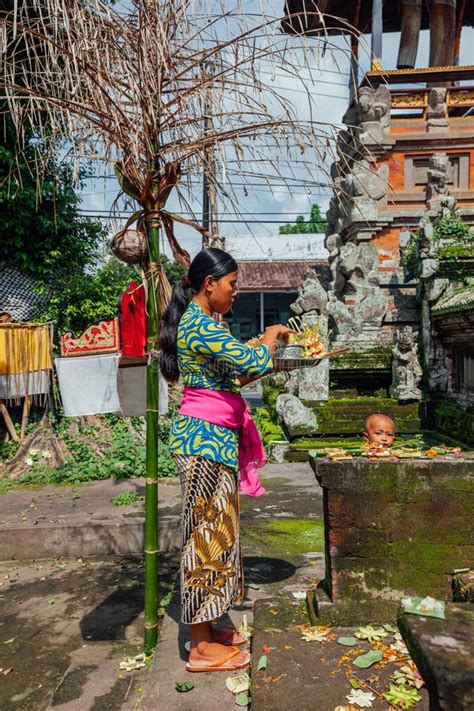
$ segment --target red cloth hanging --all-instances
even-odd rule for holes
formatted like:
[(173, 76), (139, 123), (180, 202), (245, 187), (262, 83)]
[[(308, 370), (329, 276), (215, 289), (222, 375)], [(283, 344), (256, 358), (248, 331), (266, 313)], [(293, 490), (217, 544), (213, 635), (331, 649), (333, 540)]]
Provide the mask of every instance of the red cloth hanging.
[(133, 356), (137, 357), (144, 356), (146, 351), (146, 334), (145, 291), (143, 285), (132, 280), (121, 298), (121, 326), (122, 354), (128, 356)]

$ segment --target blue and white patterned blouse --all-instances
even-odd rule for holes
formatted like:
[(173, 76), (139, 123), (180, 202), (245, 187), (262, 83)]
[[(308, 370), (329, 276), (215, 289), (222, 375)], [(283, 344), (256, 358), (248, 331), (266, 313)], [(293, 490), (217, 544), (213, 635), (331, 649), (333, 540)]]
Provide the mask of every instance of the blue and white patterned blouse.
[[(177, 333), (178, 365), (184, 385), (192, 387), (239, 393), (240, 385), (237, 379), (238, 375), (257, 376), (271, 371), (273, 366), (270, 352), (267, 346), (261, 345), (256, 348), (252, 348), (243, 344), (232, 336), (227, 330), (204, 312), (195, 302), (192, 300), (180, 320)], [(171, 454), (196, 455), (237, 468), (238, 456), (238, 433), (234, 430), (184, 415), (178, 415), (171, 427), (169, 447)]]

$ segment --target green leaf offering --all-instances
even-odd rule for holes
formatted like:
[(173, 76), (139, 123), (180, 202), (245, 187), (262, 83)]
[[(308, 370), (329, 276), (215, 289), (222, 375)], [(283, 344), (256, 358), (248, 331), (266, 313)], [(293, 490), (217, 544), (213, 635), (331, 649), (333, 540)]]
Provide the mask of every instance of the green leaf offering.
[(265, 654), (261, 656), (258, 662), (257, 669), (257, 671), (264, 670), (266, 669), (267, 663), (267, 654), (266, 656)]
[(359, 628), (355, 634), (356, 637), (360, 639), (367, 639), (371, 645), (372, 644), (385, 638), (388, 634), (386, 630), (382, 627), (375, 628), (371, 625), (367, 625), (367, 626)]
[(440, 619), (445, 619), (445, 605), (444, 601), (438, 600), (430, 596), (424, 598), (412, 596), (406, 596), (401, 602), (404, 613), (408, 613), (417, 615), (433, 617)]
[(345, 646), (354, 646), (358, 643), (355, 637), (348, 636), (346, 637), (342, 636), (337, 639), (337, 644), (339, 644)]
[(352, 688), (357, 689), (361, 688), (359, 681), (355, 678), (351, 677), (350, 679), (349, 677), (349, 682)]
[(396, 706), (400, 706), (404, 709), (409, 709), (415, 707), (422, 698), (416, 689), (410, 689), (404, 686), (397, 684), (390, 684), (390, 689), (382, 694), (383, 698), (391, 704)]
[(353, 664), (358, 667), (364, 669), (369, 667), (378, 662), (382, 659), (382, 651), (377, 651), (371, 650), (363, 655), (358, 656), (353, 660)]
[(15, 640), (16, 638), (15, 637), (4, 641), (3, 644), (12, 644)]
[(186, 681), (184, 682), (176, 682), (175, 687), (178, 692), (188, 692), (194, 688), (194, 684), (191, 682)]
[(250, 703), (251, 699), (246, 693), (242, 693), (237, 695), (235, 701), (236, 705), (240, 706), (241, 707), (247, 707)]

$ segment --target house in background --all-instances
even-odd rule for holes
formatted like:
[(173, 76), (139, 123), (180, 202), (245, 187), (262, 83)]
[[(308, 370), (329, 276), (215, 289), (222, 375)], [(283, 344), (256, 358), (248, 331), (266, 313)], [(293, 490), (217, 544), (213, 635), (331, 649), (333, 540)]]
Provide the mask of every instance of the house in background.
[(225, 243), (225, 250), (233, 256), (239, 264), (239, 273), (238, 286), (240, 294), (231, 312), (226, 315), (225, 319), (229, 324), (232, 334), (240, 340), (245, 341), (263, 332), (267, 326), (277, 323), (286, 323), (293, 313), (289, 305), (296, 300), (298, 287), (302, 284), (307, 269), (313, 268), (319, 273), (328, 270), (327, 256), (323, 234), (302, 234), (298, 235), (243, 236), (227, 237)]

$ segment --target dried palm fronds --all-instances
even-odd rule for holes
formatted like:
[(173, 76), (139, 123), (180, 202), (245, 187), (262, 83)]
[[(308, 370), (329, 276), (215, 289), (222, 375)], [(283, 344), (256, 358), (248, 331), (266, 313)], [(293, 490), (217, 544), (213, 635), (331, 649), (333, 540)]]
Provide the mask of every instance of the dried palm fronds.
[[(291, 190), (292, 178), (303, 165), (325, 171), (332, 149), (333, 127), (313, 120), (314, 90), (318, 85), (318, 69), (323, 52), (331, 51), (331, 38), (325, 33), (324, 18), (319, 11), (321, 32), (308, 42), (302, 35), (299, 39), (299, 49), (295, 51), (295, 38), (280, 34), (280, 16), (248, 14), (239, 4), (185, 0), (133, 0), (111, 4), (103, 0), (19, 0), (11, 5), (11, 11), (0, 11), (0, 32), (4, 41), (0, 55), (0, 85), (21, 140), (26, 138), (30, 126), (42, 147), (63, 141), (79, 175), (80, 161), (100, 161), (113, 165), (122, 190), (143, 209), (161, 212), (172, 189), (178, 185), (185, 207), (193, 190), (193, 177), (207, 171), (211, 185), (239, 208), (230, 177), (240, 175), (247, 183), (253, 174), (270, 187), (276, 176)], [(302, 78), (301, 62), (306, 70), (304, 99), (297, 110), (271, 79), (276, 69), (290, 82)], [(176, 215), (167, 215), (165, 228), (172, 243)], [(179, 220), (192, 225), (192, 214)], [(188, 259), (174, 246), (182, 263)], [(307, 118), (301, 121), (302, 103)], [(39, 153), (46, 161), (48, 150)], [(222, 174), (219, 180), (216, 164)]]

